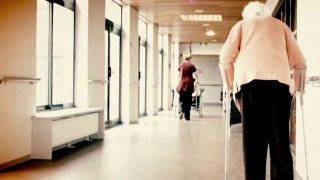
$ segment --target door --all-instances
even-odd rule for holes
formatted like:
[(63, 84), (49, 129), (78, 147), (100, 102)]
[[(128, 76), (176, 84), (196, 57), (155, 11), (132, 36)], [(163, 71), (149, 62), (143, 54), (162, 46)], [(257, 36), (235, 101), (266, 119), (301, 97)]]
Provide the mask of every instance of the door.
[(146, 83), (147, 82), (146, 75), (146, 42), (141, 42), (141, 40), (139, 40), (139, 75), (138, 73), (139, 79), (139, 117), (146, 115), (146, 86), (147, 88)]
[(157, 81), (158, 89), (158, 108), (160, 111), (163, 110), (163, 51), (161, 51), (158, 56), (158, 83)]
[(121, 81), (120, 72), (121, 62), (120, 49), (121, 45), (120, 30), (115, 31), (113, 27), (113, 22), (106, 20), (106, 28), (105, 45), (106, 43), (105, 50), (106, 54), (105, 55), (106, 61), (105, 78), (108, 82), (108, 86), (105, 87), (106, 100), (105, 101), (105, 115), (106, 127), (111, 127), (115, 125), (120, 123), (120, 79)]

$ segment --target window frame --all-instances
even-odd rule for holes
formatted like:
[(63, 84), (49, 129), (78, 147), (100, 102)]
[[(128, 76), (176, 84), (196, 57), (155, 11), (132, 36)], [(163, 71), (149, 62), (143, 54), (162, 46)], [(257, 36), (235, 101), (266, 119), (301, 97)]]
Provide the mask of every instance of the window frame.
[[(49, 17), (48, 23), (49, 21), (48, 28), (48, 71), (47, 69), (48, 74), (48, 78), (47, 91), (48, 89), (47, 102), (49, 102), (45, 105), (36, 106), (36, 110), (37, 112), (42, 111), (47, 111), (60, 109), (69, 108), (75, 107), (75, 57), (75, 36), (76, 32), (75, 23), (76, 17), (75, 4), (76, 0), (42, 0), (48, 2), (49, 10), (48, 19)], [(53, 46), (54, 48), (53, 41), (53, 36), (54, 32), (53, 31), (54, 27), (53, 23), (54, 11), (54, 4), (62, 6), (62, 7), (72, 11), (73, 13), (73, 54), (73, 61), (73, 81), (72, 88), (73, 86), (72, 93), (72, 103), (60, 104), (53, 104), (53, 62), (54, 64), (53, 57)]]
[[(147, 63), (148, 65), (147, 58), (147, 54), (148, 50), (147, 45), (147, 28), (148, 30), (147, 26), (148, 26), (147, 22), (146, 22), (140, 18), (138, 20), (139, 22), (137, 23), (142, 23), (144, 24), (145, 32), (145, 37), (142, 37), (139, 33), (139, 27), (138, 30), (138, 42), (139, 40), (138, 47), (138, 69), (138, 78), (139, 82), (138, 91), (139, 95), (138, 102), (138, 116), (141, 117), (146, 116), (147, 114), (147, 83), (148, 79), (147, 72)], [(140, 103), (143, 103), (141, 102), (140, 101), (140, 90), (141, 92), (140, 85), (140, 78), (142, 73), (140, 67), (141, 62), (140, 55), (140, 46), (144, 47), (145, 48), (145, 52), (144, 57), (145, 55), (144, 62), (144, 66), (145, 68), (143, 74), (145, 76), (144, 79), (144, 86), (145, 98), (143, 104), (144, 102), (144, 108), (142, 113), (139, 111), (141, 111), (140, 107)]]
[[(162, 47), (158, 47), (158, 54), (161, 55), (161, 60), (157, 59), (159, 60), (157, 61), (161, 61), (161, 71), (160, 76), (161, 80), (160, 85), (160, 89), (157, 90), (160, 91), (158, 90), (162, 91), (160, 93), (160, 102), (157, 103), (160, 103), (160, 107), (158, 107), (159, 112), (160, 111), (164, 110), (163, 107), (163, 100), (164, 94), (163, 90), (164, 91), (163, 87), (164, 83), (163, 84), (164, 73), (163, 75), (164, 71), (164, 56), (165, 54), (163, 46), (164, 40), (164, 34), (161, 32), (159, 32), (158, 35), (158, 41), (159, 41), (160, 38), (159, 37), (161, 37), (161, 46)], [(159, 46), (159, 42), (158, 42), (158, 46)], [(159, 62), (158, 63), (159, 66)], [(159, 75), (159, 72), (158, 73)], [(158, 100), (159, 102), (159, 99)]]
[[(111, 2), (115, 5), (120, 7), (120, 22), (114, 22), (114, 19), (113, 19), (105, 14), (105, 33), (108, 33), (108, 55), (106, 61), (108, 61), (107, 73), (108, 81), (109, 82), (107, 87), (108, 91), (106, 99), (107, 103), (106, 107), (107, 107), (105, 118), (106, 118), (105, 125), (106, 123), (106, 129), (111, 128), (120, 124), (121, 124), (121, 118), (122, 120), (121, 113), (121, 103), (122, 99), (121, 95), (122, 83), (122, 74), (123, 70), (122, 63), (122, 33), (122, 16), (123, 10), (122, 5), (117, 2), (113, 0), (106, 0), (110, 2)], [(111, 88), (110, 79), (111, 69), (109, 69), (111, 66), (110, 62), (111, 62), (110, 50), (111, 44), (111, 34), (113, 34), (119, 36), (119, 53), (118, 58), (119, 56), (119, 91), (119, 100), (118, 113), (118, 118), (116, 119), (111, 119), (110, 116), (110, 105), (111, 97), (110, 99), (111, 93), (110, 95)]]

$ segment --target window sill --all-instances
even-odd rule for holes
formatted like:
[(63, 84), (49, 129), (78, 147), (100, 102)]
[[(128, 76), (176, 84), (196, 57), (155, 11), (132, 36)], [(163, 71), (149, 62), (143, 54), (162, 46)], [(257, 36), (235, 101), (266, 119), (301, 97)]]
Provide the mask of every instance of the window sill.
[(64, 109), (53, 111), (38, 112), (33, 116), (32, 117), (33, 120), (56, 120), (66, 118), (75, 117), (73, 116), (78, 116), (86, 114), (94, 113), (103, 111), (103, 108), (73, 108), (69, 109)]

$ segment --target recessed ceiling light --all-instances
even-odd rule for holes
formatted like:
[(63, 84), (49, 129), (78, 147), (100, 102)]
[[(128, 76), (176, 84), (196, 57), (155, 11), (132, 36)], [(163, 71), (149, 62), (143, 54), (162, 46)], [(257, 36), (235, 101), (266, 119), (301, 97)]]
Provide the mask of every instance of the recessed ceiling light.
[(206, 23), (201, 25), (204, 27), (209, 27), (211, 25), (207, 23)]
[(206, 35), (209, 36), (214, 36), (216, 33), (215, 32), (211, 30), (207, 30)]
[(204, 10), (202, 9), (195, 9), (195, 13), (204, 13)]
[(211, 42), (217, 42), (217, 40), (216, 39), (212, 39)]
[(198, 14), (192, 14), (188, 15), (180, 15), (180, 18), (184, 21), (222, 21), (222, 15), (220, 14), (202, 14), (204, 15)]

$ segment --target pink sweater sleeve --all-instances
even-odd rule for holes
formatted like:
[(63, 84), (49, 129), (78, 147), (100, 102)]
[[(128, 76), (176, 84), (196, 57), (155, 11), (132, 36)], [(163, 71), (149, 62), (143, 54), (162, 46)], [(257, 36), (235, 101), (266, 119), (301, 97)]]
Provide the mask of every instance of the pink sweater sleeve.
[(299, 47), (293, 34), (289, 28), (287, 26), (286, 31), (286, 36), (287, 52), (289, 64), (290, 68), (293, 69), (292, 74), (292, 75), (294, 82), (294, 90), (300, 92), (304, 92), (305, 80), (306, 62), (306, 61)]
[(241, 27), (239, 22), (233, 26), (226, 41), (220, 51), (220, 58), (219, 56), (221, 69), (225, 71), (224, 73), (226, 76), (227, 83), (229, 87), (229, 88), (233, 86), (232, 85), (234, 78), (234, 64), (239, 53), (240, 49), (242, 32), (241, 31)]
[(241, 36), (241, 26), (239, 22), (233, 26), (226, 41), (220, 51), (220, 64), (224, 67), (222, 68), (227, 69), (231, 66), (232, 66), (236, 59), (240, 50)]
[(305, 69), (306, 67), (306, 62), (304, 57), (299, 47), (293, 34), (289, 28), (287, 26), (286, 31), (286, 37), (287, 53), (288, 57), (289, 65), (291, 69)]

